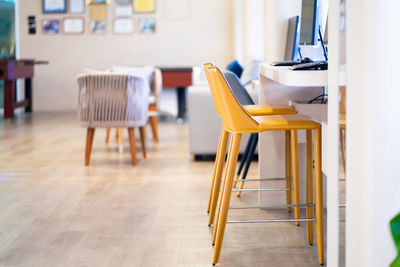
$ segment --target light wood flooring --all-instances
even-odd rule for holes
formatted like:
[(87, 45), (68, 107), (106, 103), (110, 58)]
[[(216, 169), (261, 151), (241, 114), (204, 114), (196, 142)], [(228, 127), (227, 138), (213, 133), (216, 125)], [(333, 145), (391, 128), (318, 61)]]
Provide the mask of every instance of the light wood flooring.
[[(114, 137), (106, 146), (104, 129), (98, 129), (95, 134), (91, 166), (84, 167), (85, 129), (79, 127), (75, 113), (36, 113), (33, 117), (23, 117), (13, 122), (0, 122), (0, 266), (211, 266), (213, 249), (211, 245), (211, 231), (207, 225), (206, 206), (208, 199), (213, 162), (194, 162), (188, 151), (188, 128), (186, 124), (160, 123), (160, 144), (155, 144), (148, 129), (148, 159), (143, 158), (138, 144), (138, 166), (132, 166), (126, 132), (125, 135), (125, 152), (119, 155)], [(227, 225), (220, 266), (318, 266), (315, 246), (311, 247), (306, 244), (305, 224), (297, 227), (292, 223), (275, 223), (271, 224), (257, 224)], [(289, 217), (286, 212), (256, 210), (252, 211), (231, 211), (231, 218), (236, 219), (244, 218)], [(233, 197), (233, 204), (257, 204), (255, 193), (244, 193), (241, 198)], [(249, 177), (257, 175), (257, 164), (253, 163)]]

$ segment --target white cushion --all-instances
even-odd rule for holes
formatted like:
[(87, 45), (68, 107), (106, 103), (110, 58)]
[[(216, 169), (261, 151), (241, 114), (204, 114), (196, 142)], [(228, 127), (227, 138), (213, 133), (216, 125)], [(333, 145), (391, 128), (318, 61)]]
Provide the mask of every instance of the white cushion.
[(243, 84), (245, 86), (249, 84), (254, 80), (258, 80), (259, 78), (259, 65), (261, 62), (261, 60), (254, 57), (250, 57), (246, 59), (243, 65), (243, 72), (240, 79)]
[(154, 95), (150, 95), (148, 98), (148, 101), (150, 105), (152, 104), (156, 104), (156, 97)]
[(110, 69), (104, 70), (97, 70), (86, 68), (84, 69), (84, 73), (91, 74), (110, 74), (111, 72), (111, 70)]

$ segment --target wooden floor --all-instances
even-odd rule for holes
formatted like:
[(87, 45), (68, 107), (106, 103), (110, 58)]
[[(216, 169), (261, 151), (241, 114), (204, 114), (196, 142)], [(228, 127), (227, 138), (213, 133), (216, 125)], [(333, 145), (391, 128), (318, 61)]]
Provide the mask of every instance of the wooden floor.
[[(105, 129), (96, 130), (91, 165), (84, 167), (85, 129), (80, 128), (75, 115), (68, 113), (36, 113), (33, 118), (22, 118), (13, 122), (0, 122), (0, 266), (199, 266), (211, 266), (213, 249), (211, 245), (211, 231), (208, 227), (206, 210), (213, 162), (194, 162), (188, 151), (188, 126), (166, 123), (160, 125), (160, 143), (156, 144), (148, 137), (148, 158), (144, 160), (138, 145), (138, 166), (134, 167), (131, 163), (127, 138), (125, 133), (125, 153), (119, 154), (113, 138), (108, 146), (104, 143)], [(316, 255), (316, 246), (311, 247), (306, 244), (305, 224), (298, 227), (291, 223), (228, 225), (222, 252), (221, 266), (318, 266)], [(231, 211), (231, 218), (237, 219), (242, 218), (289, 217), (284, 211)], [(256, 204), (257, 199), (254, 193), (244, 193), (241, 199), (234, 197), (234, 204)], [(250, 171), (250, 177), (257, 175), (257, 165), (255, 162)]]

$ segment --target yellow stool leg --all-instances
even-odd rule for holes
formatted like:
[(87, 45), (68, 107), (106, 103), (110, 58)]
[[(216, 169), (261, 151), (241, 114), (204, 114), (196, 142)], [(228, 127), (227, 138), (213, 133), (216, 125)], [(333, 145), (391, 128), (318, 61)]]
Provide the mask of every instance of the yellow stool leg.
[(314, 130), (314, 155), (315, 177), (315, 181), (316, 203), (316, 234), (317, 238), (318, 258), (320, 264), (324, 264), (324, 237), (323, 216), (324, 210), (323, 201), (323, 191), (322, 180), (321, 157), (321, 129), (320, 127)]
[[(214, 247), (217, 237), (217, 231), (220, 218), (221, 207), (222, 205), (223, 193), (222, 193), (219, 195), (219, 199), (218, 203), (219, 203), (217, 211), (217, 216), (214, 225), (215, 226), (214, 229), (212, 239), (212, 244)], [(222, 192), (226, 191), (225, 190), (226, 184), (226, 175), (227, 167), (225, 170), (223, 182), (222, 189), (221, 193)], [(229, 166), (229, 158), (226, 165)]]
[[(297, 205), (298, 203), (299, 205), (299, 180), (298, 159), (298, 153), (297, 134), (297, 130), (291, 130), (291, 137), (292, 165), (292, 173), (293, 195), (293, 204)], [(299, 219), (300, 217), (300, 208), (298, 207), (294, 207), (294, 215), (295, 219)], [(299, 226), (301, 222), (296, 222), (296, 225)]]
[[(286, 178), (291, 178), (292, 174), (291, 173), (291, 158), (290, 135), (290, 131), (288, 130), (286, 131), (285, 132), (285, 160), (286, 174)], [(287, 191), (286, 190), (286, 195), (287, 205), (291, 205), (292, 203), (292, 189), (291, 189)], [(291, 180), (287, 180), (286, 183), (286, 187), (288, 188), (292, 188), (292, 184)], [(293, 208), (289, 207), (287, 208), (288, 212), (291, 212), (293, 210), (291, 209)]]
[[(312, 130), (306, 130), (306, 182), (307, 198), (307, 202), (305, 202), (309, 205), (312, 205), (314, 201), (313, 200), (313, 164), (312, 159), (313, 161), (312, 152)], [(306, 223), (307, 225), (308, 241), (311, 246), (313, 243), (313, 222), (311, 221)], [(310, 218), (309, 219), (313, 218), (313, 207), (308, 207), (306, 208), (307, 218)]]
[(226, 130), (225, 132), (223, 126), (221, 130), (220, 142), (215, 163), (214, 172), (211, 200), (209, 219), (209, 223), (207, 224), (211, 225), (214, 223), (215, 213), (218, 202), (218, 198), (221, 184), (221, 179), (224, 167), (227, 145), (229, 134)]
[(232, 140), (230, 148), (229, 153), (228, 159), (229, 165), (227, 165), (226, 178), (225, 186), (224, 188), (221, 209), (217, 229), (214, 229), (214, 231), (217, 231), (217, 236), (214, 251), (213, 264), (217, 264), (219, 261), (225, 229), (226, 227), (228, 211), (230, 202), (233, 183), (234, 175), (240, 144), (242, 134), (234, 134)]
[(110, 128), (107, 128), (106, 131), (106, 137), (105, 141), (108, 145), (109, 142), (110, 130)]
[(224, 129), (222, 125), (219, 140), (218, 147), (216, 155), (214, 167), (213, 172), (212, 183), (210, 192), (208, 205), (207, 210), (208, 213), (210, 213), (210, 209), (212, 201), (213, 193), (215, 184), (216, 172), (217, 171), (218, 161), (220, 154), (221, 149), (221, 145), (224, 133)]

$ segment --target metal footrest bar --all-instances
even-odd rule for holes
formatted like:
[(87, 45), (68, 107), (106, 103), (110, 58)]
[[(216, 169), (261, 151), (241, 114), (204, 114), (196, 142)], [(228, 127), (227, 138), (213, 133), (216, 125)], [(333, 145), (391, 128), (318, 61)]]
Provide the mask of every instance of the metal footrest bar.
[(232, 224), (243, 223), (258, 223), (283, 222), (305, 222), (316, 221), (316, 219), (314, 218), (310, 219), (306, 218), (301, 218), (297, 219), (278, 219), (260, 220), (236, 220), (228, 221), (226, 222)]
[(236, 182), (245, 182), (262, 181), (282, 181), (280, 180), (285, 181), (292, 180), (292, 178), (262, 178), (260, 179), (237, 179), (233, 181)]
[(275, 209), (293, 207), (313, 207), (316, 205), (312, 204), (292, 204), (288, 205), (284, 204), (277, 204), (279, 205), (275, 205), (257, 206), (231, 206), (230, 209)]
[(346, 204), (341, 204), (337, 206), (340, 208), (346, 208)]
[(342, 178), (338, 180), (341, 182), (345, 182), (347, 180)]
[(344, 219), (339, 219), (339, 222), (346, 222), (346, 220)]
[(278, 187), (276, 188), (262, 188), (256, 189), (258, 188), (250, 189), (233, 189), (232, 192), (236, 192), (251, 191), (289, 191), (293, 189), (289, 188), (283, 187)]

